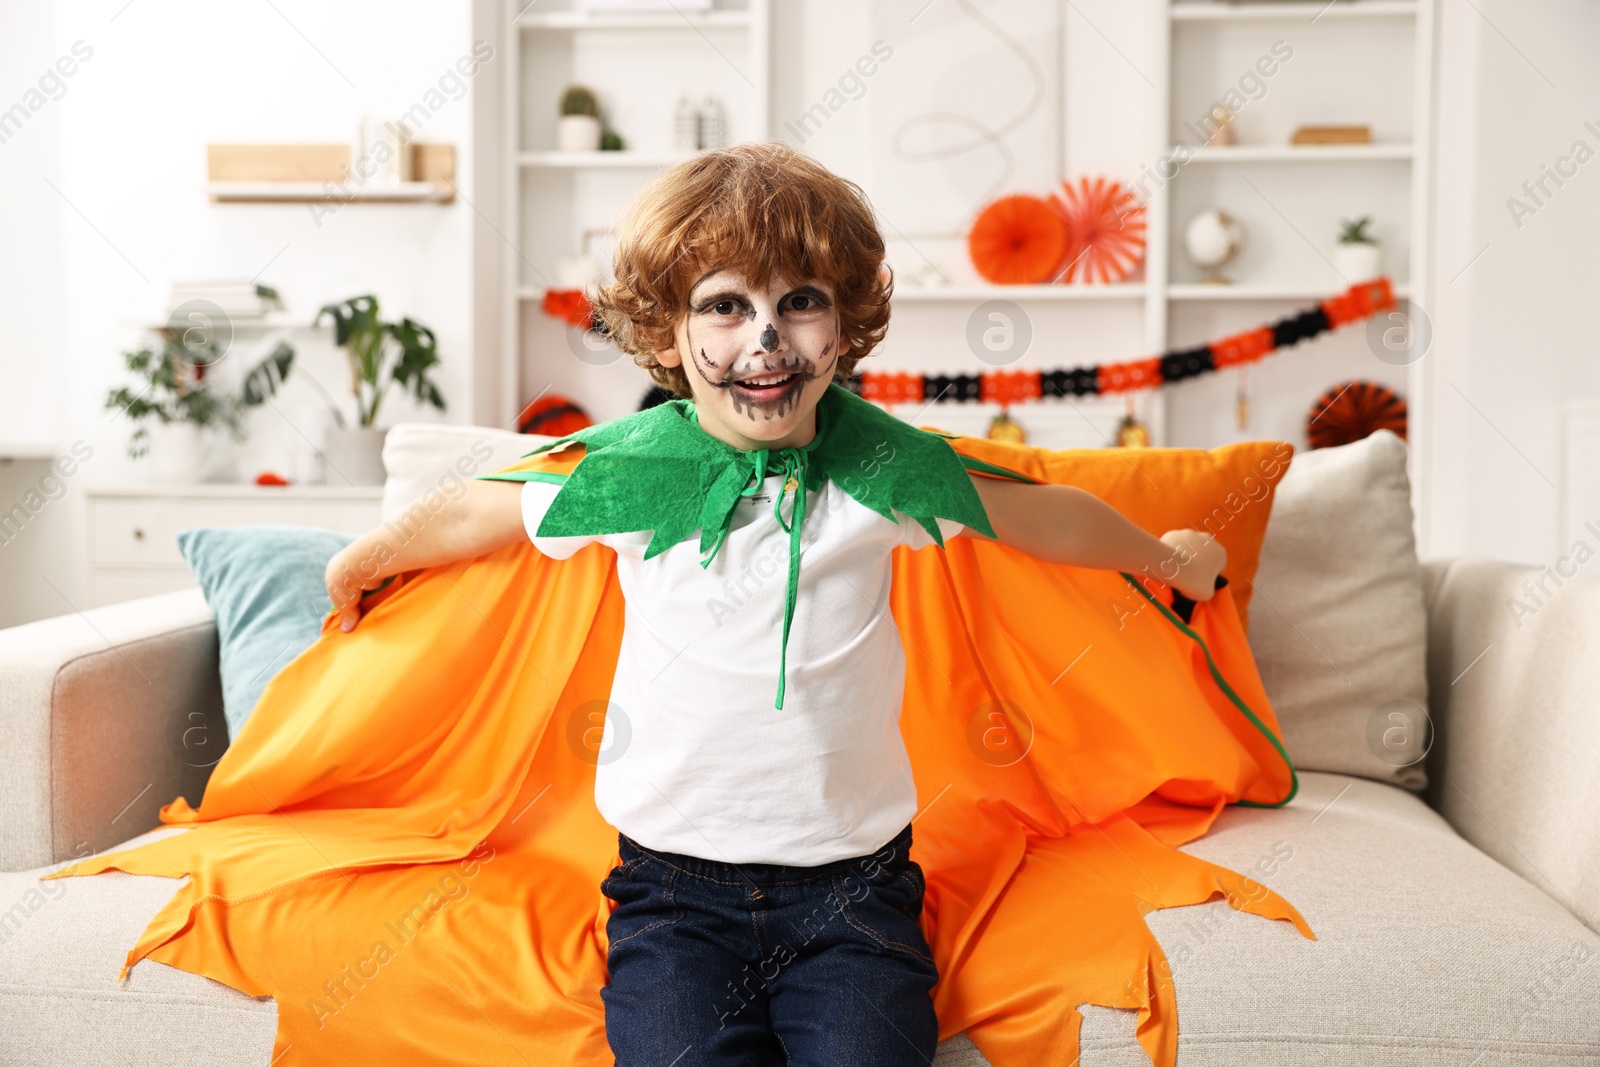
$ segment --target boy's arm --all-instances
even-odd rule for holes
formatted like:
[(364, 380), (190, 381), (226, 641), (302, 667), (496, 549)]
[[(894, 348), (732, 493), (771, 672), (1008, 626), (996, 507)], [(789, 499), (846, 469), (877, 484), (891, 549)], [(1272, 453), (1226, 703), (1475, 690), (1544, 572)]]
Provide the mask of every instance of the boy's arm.
[(1226, 562), (1226, 552), (1211, 535), (1195, 530), (1173, 530), (1158, 538), (1141, 529), (1106, 502), (1079, 488), (1052, 484), (1031, 484), (975, 475), (971, 476), (997, 537), (991, 538), (967, 526), (957, 535), (996, 541), (1045, 561), (1150, 575), (1198, 602), (1212, 597), (1216, 578)]
[(417, 513), (371, 530), (340, 550), (327, 564), (325, 582), (331, 603), (340, 613), (341, 629), (351, 631), (361, 616), (361, 593), (379, 587), (396, 574), (487, 554), (503, 546), (527, 538), (521, 507), (522, 482), (474, 480), (466, 482), (466, 492), (432, 513), (418, 508)]

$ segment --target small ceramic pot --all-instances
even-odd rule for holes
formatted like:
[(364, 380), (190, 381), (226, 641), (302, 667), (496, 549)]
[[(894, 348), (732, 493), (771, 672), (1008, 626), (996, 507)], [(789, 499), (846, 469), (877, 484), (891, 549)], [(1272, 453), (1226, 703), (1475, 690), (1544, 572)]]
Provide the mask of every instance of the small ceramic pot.
[(598, 151), (601, 143), (602, 127), (598, 118), (587, 115), (565, 115), (558, 119), (557, 140), (559, 150), (566, 152), (583, 152)]
[(1367, 242), (1341, 243), (1337, 246), (1335, 263), (1340, 273), (1351, 283), (1366, 281), (1379, 277), (1382, 272), (1382, 250), (1380, 244)]
[(150, 462), (150, 476), (155, 483), (165, 485), (191, 485), (200, 483), (206, 453), (201, 429), (194, 424), (185, 422), (165, 423), (154, 421), (148, 427), (149, 443), (147, 457)]
[(322, 453), (325, 459), (325, 483), (332, 485), (383, 485), (386, 475), (382, 454), (386, 430), (356, 427), (328, 426)]

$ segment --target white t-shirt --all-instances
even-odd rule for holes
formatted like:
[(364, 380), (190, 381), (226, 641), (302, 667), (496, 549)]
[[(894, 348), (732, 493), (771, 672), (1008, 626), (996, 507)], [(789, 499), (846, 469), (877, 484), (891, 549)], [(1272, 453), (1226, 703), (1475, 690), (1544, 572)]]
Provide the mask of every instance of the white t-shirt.
[[(773, 516), (773, 499), (783, 479), (769, 475), (760, 493), (738, 501), (726, 540), (709, 566), (701, 568), (698, 534), (645, 562), (651, 532), (540, 538), (535, 532), (560, 488), (549, 482), (526, 481), (522, 494), (523, 522), (537, 549), (562, 560), (595, 540), (615, 550), (626, 619), (596, 767), (595, 803), (606, 821), (646, 847), (727, 862), (811, 866), (872, 853), (899, 832), (916, 813), (916, 790), (899, 726), (905, 674), (904, 651), (889, 608), (893, 549), (936, 543), (915, 520), (896, 511), (898, 525), (859, 503), (830, 480), (807, 496), (783, 710), (775, 709), (790, 537)], [(946, 540), (962, 530), (961, 524), (940, 518), (937, 523)], [(785, 521), (791, 521), (793, 491), (782, 504)]]

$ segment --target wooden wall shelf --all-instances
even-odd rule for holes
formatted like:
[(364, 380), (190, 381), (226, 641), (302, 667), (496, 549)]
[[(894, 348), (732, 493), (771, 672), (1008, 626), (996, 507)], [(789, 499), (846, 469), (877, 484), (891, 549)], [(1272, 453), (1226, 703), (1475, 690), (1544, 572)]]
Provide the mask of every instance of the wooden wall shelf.
[(449, 203), (455, 199), (455, 145), (419, 142), (410, 144), (412, 181), (395, 184), (376, 173), (362, 181), (352, 175), (351, 147), (347, 144), (212, 144), (207, 146), (208, 193), (212, 202), (313, 203), (387, 202), (392, 203)]

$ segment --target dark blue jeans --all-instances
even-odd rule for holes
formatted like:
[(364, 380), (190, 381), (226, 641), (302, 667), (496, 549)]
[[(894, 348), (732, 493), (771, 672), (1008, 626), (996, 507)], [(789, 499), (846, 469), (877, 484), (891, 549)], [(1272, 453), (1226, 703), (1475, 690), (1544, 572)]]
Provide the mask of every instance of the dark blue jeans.
[(918, 922), (925, 884), (921, 867), (909, 857), (910, 825), (874, 854), (813, 867), (725, 863), (647, 849), (619, 833), (620, 863), (602, 883), (602, 892), (617, 904), (608, 921), (610, 983), (603, 989), (606, 1033), (618, 1067), (772, 1067), (927, 1067), (933, 1059), (939, 1033), (930, 995), (939, 975)]

